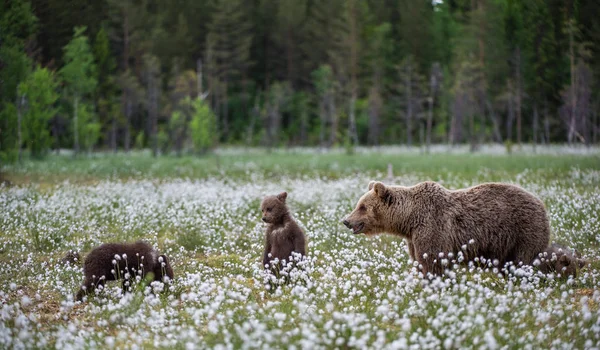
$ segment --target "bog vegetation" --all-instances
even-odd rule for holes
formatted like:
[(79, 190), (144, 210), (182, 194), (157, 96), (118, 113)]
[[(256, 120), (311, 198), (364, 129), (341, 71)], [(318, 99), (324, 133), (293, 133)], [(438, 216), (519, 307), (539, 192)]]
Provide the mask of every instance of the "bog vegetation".
[[(500, 154), (436, 153), (427, 157), (398, 148), (359, 149), (356, 155), (303, 149), (295, 151), (219, 150), (216, 157), (153, 158), (147, 153), (126, 156), (98, 155), (74, 160), (67, 156), (52, 156), (46, 161), (28, 161), (3, 168), (13, 186), (0, 188), (0, 348), (91, 348), (135, 347), (202, 348), (372, 348), (376, 349), (429, 348), (592, 348), (600, 346), (600, 192), (600, 169), (597, 150), (575, 152), (572, 148), (543, 149), (543, 154)], [(356, 237), (340, 223), (373, 178), (405, 186), (432, 179), (449, 188), (460, 188), (487, 181), (503, 181), (518, 184), (542, 198), (548, 209), (554, 240), (580, 251), (590, 264), (574, 279), (564, 280), (526, 268), (506, 277), (484, 264), (458, 266), (449, 274), (426, 284), (418, 278), (402, 240), (393, 236)], [(108, 282), (105, 290), (83, 304), (72, 301), (83, 279), (82, 266), (62, 263), (60, 258), (73, 249), (83, 255), (102, 242), (131, 240), (144, 239), (170, 257), (176, 277), (171, 285), (136, 285), (132, 294), (122, 295), (121, 284)], [(288, 191), (288, 206), (307, 233), (309, 258), (302, 270), (291, 273), (291, 282), (276, 289), (266, 289), (275, 282), (266, 279), (261, 268), (264, 230), (259, 207), (263, 195)], [(389, 162), (394, 167), (391, 177), (386, 168)]]

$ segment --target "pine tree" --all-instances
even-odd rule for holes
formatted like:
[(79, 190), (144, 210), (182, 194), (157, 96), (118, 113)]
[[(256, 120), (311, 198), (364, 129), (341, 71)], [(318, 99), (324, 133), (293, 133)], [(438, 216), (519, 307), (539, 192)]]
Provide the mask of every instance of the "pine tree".
[(21, 99), (17, 91), (18, 84), (25, 80), (31, 71), (32, 62), (26, 51), (26, 47), (33, 39), (38, 29), (38, 21), (33, 13), (30, 3), (26, 1), (2, 1), (0, 5), (0, 114), (0, 160), (13, 160), (17, 158), (17, 148), (20, 156), (21, 139), (19, 140), (20, 131), (19, 127), (20, 119), (17, 115), (20, 113)]
[(117, 146), (118, 113), (115, 113), (117, 101), (115, 79), (115, 75), (116, 63), (111, 53), (107, 31), (102, 27), (98, 32), (95, 39), (93, 49), (95, 60), (97, 64), (96, 77), (98, 84), (96, 91), (96, 105), (98, 109), (100, 122), (109, 132), (108, 142), (111, 149), (116, 152)]
[(241, 0), (218, 0), (209, 27), (209, 32), (207, 36), (207, 49), (211, 55), (207, 62), (213, 82), (210, 93), (214, 99), (215, 109), (220, 111), (219, 116), (219, 129), (221, 136), (225, 139), (229, 139), (229, 89), (242, 80), (250, 66), (250, 48), (252, 41), (251, 23), (247, 18), (245, 2)]
[(214, 146), (217, 140), (216, 127), (216, 120), (214, 114), (207, 103), (199, 98), (194, 99), (187, 99), (192, 111), (192, 116), (189, 124), (189, 128), (194, 147), (197, 154), (204, 154)]
[(147, 97), (146, 106), (148, 117), (148, 135), (150, 139), (152, 148), (152, 153), (155, 158), (158, 154), (158, 138), (157, 140), (158, 126), (159, 103), (160, 97), (160, 60), (155, 56), (147, 53), (144, 57), (146, 88)]
[(74, 145), (75, 154), (79, 153), (80, 147), (78, 129), (79, 131), (78, 111), (81, 100), (88, 97), (94, 90), (97, 86), (96, 73), (96, 68), (93, 55), (86, 36), (84, 34), (86, 27), (77, 27), (74, 31), (73, 39), (64, 47), (64, 58), (65, 66), (59, 71), (66, 85), (66, 90), (69, 97), (72, 101), (73, 115)]
[(55, 104), (59, 96), (57, 92), (58, 84), (53, 72), (45, 68), (37, 67), (35, 71), (23, 82), (19, 84), (18, 91), (24, 102), (22, 123), (23, 137), (23, 141), (27, 146), (33, 157), (42, 157), (48, 150), (51, 143), (51, 139), (49, 129), (49, 122), (56, 112)]

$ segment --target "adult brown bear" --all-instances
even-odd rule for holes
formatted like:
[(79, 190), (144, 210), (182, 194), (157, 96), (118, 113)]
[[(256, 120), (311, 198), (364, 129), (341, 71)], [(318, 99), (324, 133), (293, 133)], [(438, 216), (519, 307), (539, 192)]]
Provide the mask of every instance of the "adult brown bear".
[(355, 209), (343, 220), (344, 224), (356, 234), (363, 233), (370, 235), (387, 232), (405, 238), (408, 245), (410, 257), (419, 263), (424, 274), (431, 273), (440, 275), (452, 260), (467, 261), (482, 257), (501, 267), (508, 262), (530, 264), (537, 255), (548, 247), (550, 236), (550, 225), (543, 202), (534, 195), (515, 185), (496, 183), (488, 183), (461, 190), (449, 190), (434, 182), (424, 182), (411, 187), (387, 186), (380, 182), (370, 182), (368, 191), (360, 199)]

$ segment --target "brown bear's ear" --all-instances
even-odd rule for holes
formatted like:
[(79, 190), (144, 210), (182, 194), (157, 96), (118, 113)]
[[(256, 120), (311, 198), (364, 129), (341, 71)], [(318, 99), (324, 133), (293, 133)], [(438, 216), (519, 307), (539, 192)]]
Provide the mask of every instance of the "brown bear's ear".
[(369, 186), (368, 184), (368, 189), (369, 191), (373, 189), (373, 187), (376, 182), (377, 181), (370, 181)]
[(373, 189), (376, 195), (380, 196), (378, 197), (383, 197), (385, 196), (387, 192), (387, 188), (383, 183), (379, 182), (375, 182), (373, 186)]
[(277, 195), (277, 200), (278, 198), (281, 202), (285, 203), (286, 201), (287, 196), (287, 192), (283, 192)]

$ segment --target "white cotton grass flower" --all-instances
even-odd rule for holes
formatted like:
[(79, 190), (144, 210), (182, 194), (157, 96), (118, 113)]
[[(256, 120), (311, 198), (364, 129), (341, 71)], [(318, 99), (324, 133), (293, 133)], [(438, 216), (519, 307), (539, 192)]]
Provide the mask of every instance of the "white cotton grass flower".
[[(0, 285), (0, 326), (12, 331), (0, 337), (0, 347), (29, 348), (160, 347), (217, 348), (246, 347), (261, 348), (326, 348), (341, 347), (385, 349), (404, 348), (502, 348), (512, 343), (524, 348), (595, 348), (600, 342), (597, 306), (600, 302), (600, 273), (593, 263), (568, 282), (555, 275), (542, 277), (534, 267), (516, 263), (504, 267), (485, 256), (476, 263), (464, 261), (482, 253), (474, 243), (462, 242), (460, 249), (423, 257), (446, 265), (442, 276), (422, 277), (423, 252), (415, 252), (415, 261), (409, 260), (406, 241), (389, 236), (353, 237), (338, 221), (352, 209), (370, 179), (378, 174), (322, 176), (277, 174), (277, 182), (259, 172), (260, 166), (240, 163), (241, 179), (231, 174), (197, 178), (191, 171), (193, 164), (182, 168), (179, 179), (143, 180), (157, 170), (153, 168), (128, 180), (103, 180), (90, 184), (59, 184), (49, 191), (40, 191), (34, 187), (4, 188), (0, 193), (0, 222), (19, 264), (3, 264), (2, 275), (14, 277)], [(31, 250), (33, 238), (20, 236), (17, 244), (12, 235), (28, 230), (41, 233), (40, 239), (58, 242), (42, 255), (45, 259), (70, 249), (81, 251), (114, 239), (116, 234), (139, 235), (173, 260), (177, 279), (169, 283), (153, 282), (130, 293), (122, 293), (122, 282), (109, 281), (81, 304), (68, 304), (82, 282), (82, 266), (65, 266), (51, 262), (40, 264), (41, 253)], [(548, 169), (529, 170), (519, 173), (482, 171), (468, 178), (458, 174), (440, 174), (440, 180), (449, 188), (461, 188), (489, 180), (517, 183), (544, 199), (556, 240), (578, 250), (589, 261), (600, 257), (590, 246), (597, 234), (592, 228), (600, 226), (600, 215), (592, 210), (600, 205), (596, 187), (600, 180), (600, 170), (569, 170), (562, 179), (549, 177)], [(289, 190), (289, 208), (308, 236), (308, 262), (286, 259), (302, 266), (266, 276), (262, 263), (264, 227), (258, 219), (257, 203), (264, 194), (276, 193), (282, 188)], [(143, 257), (136, 256), (125, 269), (120, 262), (110, 266), (141, 278)], [(408, 173), (394, 178), (395, 183), (410, 185), (421, 181), (424, 174)], [(46, 319), (44, 306), (61, 300), (61, 309)], [(358, 147), (356, 153), (373, 152)], [(382, 153), (396, 152), (383, 146)], [(31, 298), (30, 304), (23, 303), (25, 295)]]

